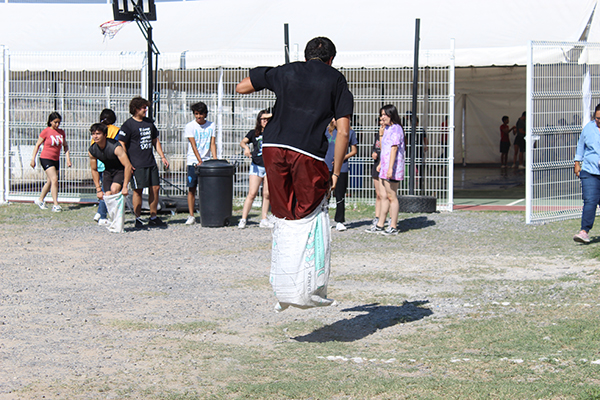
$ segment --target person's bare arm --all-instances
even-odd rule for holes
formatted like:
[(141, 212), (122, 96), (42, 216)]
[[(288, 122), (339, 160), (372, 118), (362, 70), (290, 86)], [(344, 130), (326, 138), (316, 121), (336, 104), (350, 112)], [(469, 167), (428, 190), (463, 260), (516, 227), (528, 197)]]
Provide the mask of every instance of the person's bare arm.
[(40, 137), (39, 138), (35, 146), (30, 164), (31, 168), (35, 168), (36, 165), (35, 160), (40, 147), (44, 141), (44, 138)]
[(244, 137), (240, 143), (240, 148), (241, 146), (244, 150), (244, 156), (248, 157), (249, 159), (251, 156), (251, 151), (249, 145), (248, 147), (249, 141), (250, 140), (246, 137)]
[(211, 138), (210, 149), (212, 158), (216, 160), (218, 157), (216, 145), (216, 138), (214, 137)]
[(388, 170), (386, 175), (387, 179), (392, 179), (393, 177), (393, 168), (396, 158), (398, 149), (398, 145), (394, 145), (391, 147), (389, 165)]
[(249, 94), (255, 92), (255, 90), (251, 82), (250, 77), (245, 77), (241, 82), (237, 84), (236, 88), (236, 92), (242, 94)]
[(200, 155), (197, 149), (197, 145), (194, 137), (188, 137), (188, 141), (189, 141), (193, 151), (198, 161), (197, 165), (198, 165), (202, 164), (202, 160)]
[(100, 177), (99, 173), (97, 169), (97, 159), (94, 157), (88, 152), (90, 162), (90, 166), (93, 180), (96, 190), (97, 198), (100, 200), (104, 199), (103, 198), (103, 194), (102, 189), (100, 183)]
[(70, 157), (70, 152), (69, 147), (65, 138), (63, 142), (63, 147), (65, 154), (66, 161), (67, 167), (71, 167), (72, 165), (72, 163)]
[(128, 185), (131, 179), (132, 175), (132, 167), (129, 159), (124, 149), (118, 146), (115, 150), (115, 154), (118, 158), (121, 163), (124, 167), (124, 179), (122, 188), (121, 193), (124, 197), (128, 195)]
[(347, 115), (336, 120), (337, 132), (334, 155), (334, 159), (331, 190), (335, 189), (337, 182), (345, 156), (346, 155), (349, 141), (350, 119), (350, 115)]
[(166, 169), (170, 168), (169, 167), (169, 163), (165, 156), (159, 139), (158, 138), (154, 138), (156, 139), (153, 139), (153, 144), (163, 163)]
[(347, 153), (344, 159), (344, 161), (352, 157), (357, 154), (357, 145), (352, 145), (351, 148), (350, 152)]

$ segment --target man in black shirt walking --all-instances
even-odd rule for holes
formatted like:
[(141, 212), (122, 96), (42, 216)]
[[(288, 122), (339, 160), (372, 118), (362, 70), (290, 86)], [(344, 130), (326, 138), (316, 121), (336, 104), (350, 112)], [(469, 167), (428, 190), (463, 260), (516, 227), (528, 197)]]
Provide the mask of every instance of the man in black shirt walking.
[(136, 218), (135, 227), (141, 229), (144, 225), (140, 218), (142, 201), (142, 193), (144, 188), (148, 187), (148, 201), (150, 208), (150, 219), (147, 224), (151, 227), (165, 227), (166, 225), (157, 215), (160, 185), (158, 169), (153, 152), (153, 147), (157, 151), (165, 167), (169, 168), (169, 163), (164, 154), (158, 137), (159, 133), (152, 120), (146, 117), (149, 101), (140, 97), (136, 97), (131, 100), (129, 107), (132, 116), (120, 127), (119, 140), (128, 153), (133, 169), (133, 177), (132, 184), (134, 192), (132, 202)]

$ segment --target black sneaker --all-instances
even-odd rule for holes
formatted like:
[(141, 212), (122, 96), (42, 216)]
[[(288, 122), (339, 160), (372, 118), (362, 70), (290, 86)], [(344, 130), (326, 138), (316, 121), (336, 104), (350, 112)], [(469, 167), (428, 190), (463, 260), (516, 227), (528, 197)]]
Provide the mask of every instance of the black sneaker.
[(389, 227), (389, 228), (382, 232), (382, 234), (387, 236), (392, 235), (398, 235), (399, 232), (398, 231), (396, 228)]
[(370, 233), (375, 233), (379, 234), (384, 232), (384, 229), (376, 225), (373, 225), (369, 228), (365, 229), (365, 232)]
[(145, 229), (146, 226), (144, 224), (141, 219), (137, 218), (135, 220), (135, 229)]
[(149, 219), (148, 224), (149, 227), (166, 228), (167, 226), (167, 224), (162, 221), (159, 217), (155, 217), (154, 219), (152, 218)]

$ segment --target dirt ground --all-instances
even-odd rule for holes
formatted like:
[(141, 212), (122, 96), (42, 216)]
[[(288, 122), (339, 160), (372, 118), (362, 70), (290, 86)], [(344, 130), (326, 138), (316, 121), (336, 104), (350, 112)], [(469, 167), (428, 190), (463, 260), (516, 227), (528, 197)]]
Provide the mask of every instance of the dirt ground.
[[(51, 221), (0, 225), (0, 266), (0, 399), (75, 397), (76, 393), (51, 394), (50, 389), (58, 383), (105, 377), (117, 379), (116, 371), (134, 373), (148, 369), (147, 365), (130, 361), (131, 350), (158, 333), (150, 329), (119, 329), (124, 327), (149, 326), (173, 327), (179, 324), (209, 323), (211, 327), (193, 337), (199, 342), (270, 347), (275, 345), (272, 337), (264, 334), (265, 329), (295, 321), (319, 321), (330, 327), (289, 340), (310, 341), (346, 341), (383, 342), (434, 320), (467, 312), (471, 303), (502, 301), (502, 290), (483, 292), (475, 298), (460, 296), (465, 284), (475, 279), (512, 280), (556, 279), (563, 276), (584, 276), (598, 268), (599, 263), (586, 257), (586, 248), (572, 244), (569, 233), (553, 233), (553, 227), (527, 227), (521, 214), (456, 212), (404, 216), (399, 225), (401, 232), (397, 237), (384, 237), (363, 232), (371, 221), (366, 219), (351, 221), (346, 232), (332, 231), (332, 271), (328, 295), (337, 302), (331, 307), (307, 310), (289, 309), (281, 313), (273, 312), (275, 301), (269, 283), (271, 232), (253, 223), (247, 229), (186, 226), (183, 214), (172, 218), (167, 229), (132, 230), (130, 217), (125, 234), (111, 234), (91, 221), (66, 227), (58, 226)], [(186, 335), (185, 330), (162, 329), (160, 334), (175, 337)], [(559, 225), (576, 231), (577, 223)], [(415, 324), (390, 323), (400, 318)]]

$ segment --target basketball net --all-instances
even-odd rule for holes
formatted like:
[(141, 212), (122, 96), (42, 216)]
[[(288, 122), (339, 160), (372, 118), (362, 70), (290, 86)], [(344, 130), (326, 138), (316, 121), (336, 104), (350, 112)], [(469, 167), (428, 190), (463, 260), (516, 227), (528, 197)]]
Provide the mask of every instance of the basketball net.
[(110, 20), (100, 25), (100, 28), (104, 37), (105, 42), (107, 38), (112, 40), (114, 37), (125, 25), (130, 23), (132, 21), (118, 21)]

